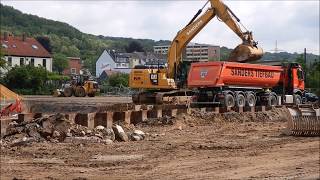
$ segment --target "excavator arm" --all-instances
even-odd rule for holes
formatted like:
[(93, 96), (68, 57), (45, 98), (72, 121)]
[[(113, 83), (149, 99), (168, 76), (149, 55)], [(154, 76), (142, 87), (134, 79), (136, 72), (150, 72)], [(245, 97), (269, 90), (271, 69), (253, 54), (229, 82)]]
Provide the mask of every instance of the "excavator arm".
[[(223, 22), (236, 34), (242, 39), (242, 43), (232, 52), (229, 61), (246, 62), (254, 60), (261, 58), (263, 53), (261, 48), (256, 47), (257, 43), (253, 40), (252, 33), (248, 31), (245, 32), (241, 29), (239, 24), (240, 20), (221, 0), (209, 0), (197, 13), (193, 18), (188, 24), (188, 25), (178, 32), (176, 36), (173, 40), (171, 44), (170, 48), (168, 52), (168, 70), (167, 74), (168, 78), (174, 78), (177, 72), (179, 65), (182, 61), (182, 51), (186, 46), (203, 28), (208, 22), (216, 16)], [(211, 6), (207, 11), (197, 18), (201, 14), (202, 10), (209, 1)]]
[[(179, 96), (185, 97), (187, 93), (182, 90), (184, 83), (183, 74), (181, 66), (182, 58), (182, 51), (186, 46), (204, 27), (211, 20), (216, 16), (238, 35), (242, 40), (242, 44), (239, 45), (231, 55), (229, 61), (245, 62), (258, 59), (262, 56), (262, 50), (256, 47), (256, 44), (253, 40), (251, 32), (245, 31), (247, 32), (242, 31), (239, 24), (239, 20), (229, 8), (220, 0), (209, 0), (196, 14), (186, 26), (181, 30), (177, 34), (173, 40), (169, 49), (167, 57), (168, 65), (167, 69), (161, 68), (152, 68), (146, 67), (135, 68), (131, 71), (129, 79), (129, 86), (135, 89), (139, 89), (139, 92), (133, 95), (132, 99), (134, 103), (162, 103), (165, 98), (163, 97), (172, 97), (176, 98)], [(209, 2), (211, 6), (202, 14), (202, 10), (203, 10)]]
[[(182, 52), (183, 50), (186, 46), (206, 25), (215, 15), (215, 14), (212, 8), (209, 8), (205, 13), (195, 20), (190, 21), (190, 23), (184, 28), (178, 32), (175, 38), (174, 38), (168, 51), (168, 77), (173, 78), (178, 66), (182, 60)], [(202, 10), (200, 9), (197, 14), (193, 19), (199, 14), (200, 11), (200, 14)]]

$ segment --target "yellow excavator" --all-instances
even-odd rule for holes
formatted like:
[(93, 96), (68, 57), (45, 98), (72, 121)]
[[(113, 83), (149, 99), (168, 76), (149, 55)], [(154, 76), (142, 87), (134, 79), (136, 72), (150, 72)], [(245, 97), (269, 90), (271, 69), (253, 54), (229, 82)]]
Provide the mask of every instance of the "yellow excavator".
[[(153, 103), (160, 104), (166, 101), (172, 101), (172, 98), (176, 99), (186, 97), (191, 91), (183, 90), (186, 80), (186, 73), (183, 73), (182, 62), (182, 54), (185, 47), (205, 26), (208, 22), (216, 16), (219, 20), (223, 22), (235, 33), (241, 38), (242, 44), (238, 45), (233, 51), (230, 56), (229, 61), (242, 62), (247, 62), (256, 60), (262, 58), (263, 52), (261, 48), (257, 47), (257, 43), (253, 39), (252, 32), (248, 31), (244, 31), (239, 27), (242, 26), (239, 18), (231, 11), (229, 7), (220, 0), (209, 0), (196, 14), (184, 28), (178, 32), (176, 36), (172, 41), (171, 45), (168, 51), (167, 60), (168, 68), (135, 68), (131, 71), (129, 81), (129, 86), (134, 89), (140, 89), (139, 93), (133, 95), (132, 99), (134, 103)], [(211, 6), (203, 13), (201, 12), (209, 2)]]

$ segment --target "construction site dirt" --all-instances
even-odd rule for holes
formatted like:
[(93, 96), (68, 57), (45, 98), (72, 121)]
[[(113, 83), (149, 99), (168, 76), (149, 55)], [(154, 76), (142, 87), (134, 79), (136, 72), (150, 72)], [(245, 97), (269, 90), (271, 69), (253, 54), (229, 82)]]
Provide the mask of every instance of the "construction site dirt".
[(286, 125), (284, 109), (275, 109), (265, 112), (259, 112), (254, 115), (250, 113), (237, 113), (215, 114), (196, 112), (189, 114), (182, 114), (165, 122), (154, 119), (135, 125), (129, 125), (124, 129), (139, 129), (146, 133), (146, 138), (141, 141), (115, 142), (107, 144), (103, 143), (84, 143), (46, 142), (33, 143), (22, 146), (1, 146), (1, 179), (265, 179), (316, 179), (320, 177), (320, 141), (319, 137), (299, 137), (287, 136), (283, 134), (283, 129)]

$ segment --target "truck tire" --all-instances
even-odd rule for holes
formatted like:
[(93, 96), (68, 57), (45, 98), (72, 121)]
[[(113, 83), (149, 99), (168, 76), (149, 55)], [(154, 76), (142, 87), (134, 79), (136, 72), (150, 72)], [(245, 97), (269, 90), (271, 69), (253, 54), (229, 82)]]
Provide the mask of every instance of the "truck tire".
[(223, 100), (222, 104), (224, 107), (231, 108), (235, 106), (235, 99), (233, 95), (231, 94), (226, 94)]
[(75, 94), (75, 96), (80, 97), (85, 97), (86, 95), (85, 89), (82, 87), (76, 87)]
[(94, 92), (87, 95), (90, 97), (95, 97), (95, 93)]
[(245, 98), (243, 94), (239, 93), (238, 95), (237, 93), (236, 100), (236, 106), (239, 107), (244, 107), (246, 102)]
[(66, 88), (63, 90), (63, 92), (64, 96), (67, 97), (71, 97), (73, 93), (73, 89), (70, 87)]
[(266, 105), (270, 106), (274, 106), (278, 105), (278, 101), (277, 97), (275, 93), (270, 93), (268, 100), (268, 104)]
[(302, 98), (299, 94), (295, 94), (294, 97), (294, 103), (297, 105), (302, 104), (303, 100), (302, 102)]
[(256, 104), (256, 97), (253, 93), (249, 92), (246, 97), (246, 101), (248, 106), (250, 107), (254, 107)]

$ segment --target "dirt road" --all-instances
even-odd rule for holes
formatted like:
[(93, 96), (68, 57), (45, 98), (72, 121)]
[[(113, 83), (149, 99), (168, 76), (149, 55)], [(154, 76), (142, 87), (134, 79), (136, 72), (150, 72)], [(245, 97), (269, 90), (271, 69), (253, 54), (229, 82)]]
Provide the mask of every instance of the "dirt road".
[(135, 142), (118, 142), (111, 144), (82, 144), (52, 143), (40, 143), (25, 147), (1, 148), (1, 179), (23, 178), (28, 179), (264, 179), (286, 179), (290, 178), (305, 179), (315, 179), (320, 178), (320, 166), (319, 162), (320, 146), (320, 137), (293, 137), (281, 135), (281, 130), (286, 123), (276, 120), (253, 122), (245, 122), (223, 121), (213, 118), (200, 119), (183, 116), (178, 118), (174, 125), (162, 125), (156, 124), (150, 125), (142, 124), (136, 127), (148, 133), (146, 140)]

